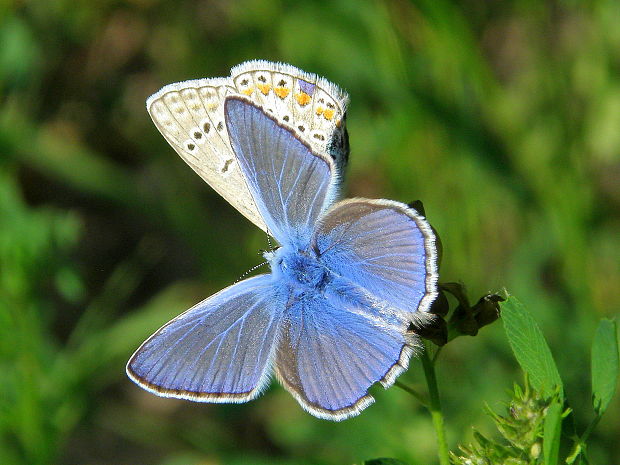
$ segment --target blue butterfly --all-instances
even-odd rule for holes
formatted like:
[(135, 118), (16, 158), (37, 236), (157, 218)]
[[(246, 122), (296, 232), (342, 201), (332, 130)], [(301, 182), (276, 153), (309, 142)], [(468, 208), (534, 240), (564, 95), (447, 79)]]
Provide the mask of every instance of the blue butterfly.
[(232, 93), (223, 99), (225, 132), (256, 209), (267, 230), (281, 246), (264, 254), (272, 272), (243, 280), (202, 301), (162, 327), (137, 349), (126, 367), (130, 379), (154, 394), (203, 402), (245, 402), (256, 398), (267, 386), (272, 372), (305, 410), (322, 419), (341, 420), (358, 414), (375, 400), (367, 392), (376, 381), (388, 388), (405, 369), (418, 341), (408, 326), (426, 312), (437, 295), (437, 256), (434, 233), (424, 217), (406, 205), (395, 201), (357, 198), (335, 202), (339, 180), (339, 166), (328, 153), (310, 145), (304, 135), (245, 95)]

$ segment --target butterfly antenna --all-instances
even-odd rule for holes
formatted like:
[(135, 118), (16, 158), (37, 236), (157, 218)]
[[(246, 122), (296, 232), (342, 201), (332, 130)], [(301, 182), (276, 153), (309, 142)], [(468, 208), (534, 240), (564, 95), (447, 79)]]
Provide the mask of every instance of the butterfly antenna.
[(266, 261), (264, 262), (254, 266), (241, 275), (234, 283), (236, 283), (240, 281), (245, 278), (245, 277), (259, 268), (263, 266), (269, 262)]
[(273, 243), (271, 241), (271, 237), (269, 233), (267, 233), (267, 238), (268, 246), (270, 251), (274, 251)]

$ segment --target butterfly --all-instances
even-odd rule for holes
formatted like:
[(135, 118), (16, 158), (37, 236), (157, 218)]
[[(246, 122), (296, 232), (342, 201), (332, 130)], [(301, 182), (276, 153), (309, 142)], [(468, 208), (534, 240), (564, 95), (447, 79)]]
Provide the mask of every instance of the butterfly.
[(185, 161), (240, 212), (279, 242), (279, 248), (263, 253), (271, 271), (238, 282), (209, 297), (164, 325), (140, 346), (128, 362), (127, 373), (135, 383), (154, 394), (202, 402), (244, 402), (254, 399), (266, 388), (273, 373), (305, 410), (317, 417), (339, 421), (358, 414), (375, 400), (367, 391), (377, 381), (387, 389), (407, 367), (418, 341), (410, 325), (424, 316), (437, 295), (437, 252), (433, 230), (424, 217), (405, 204), (391, 200), (358, 198), (336, 201), (348, 152), (345, 124), (347, 94), (325, 79), (284, 64), (253, 60), (233, 68), (230, 77), (181, 82), (166, 86), (147, 100), (147, 108), (159, 130)]

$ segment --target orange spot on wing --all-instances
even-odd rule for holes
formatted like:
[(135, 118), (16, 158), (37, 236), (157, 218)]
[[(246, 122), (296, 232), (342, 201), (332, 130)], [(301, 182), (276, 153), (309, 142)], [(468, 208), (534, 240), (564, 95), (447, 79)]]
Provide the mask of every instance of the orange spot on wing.
[(300, 106), (304, 106), (308, 104), (311, 100), (311, 96), (304, 92), (300, 92), (300, 93), (295, 95), (297, 101)]
[(323, 113), (324, 118), (328, 120), (330, 120), (333, 118), (335, 113), (334, 110), (330, 109), (326, 109)]
[(242, 93), (248, 96), (249, 96), (253, 93), (254, 89), (253, 87), (250, 87), (242, 91)]
[(315, 111), (317, 113), (315, 114), (320, 116), (323, 112), (324, 111), (323, 107), (319, 106), (318, 106)]
[(265, 95), (266, 95), (270, 92), (271, 88), (271, 85), (267, 84), (258, 84), (257, 86), (261, 92)]
[(287, 97), (290, 92), (290, 89), (283, 87), (275, 87), (274, 90), (275, 93), (279, 98), (283, 99)]
[(340, 128), (342, 124), (342, 120), (339, 119), (336, 123), (336, 127), (339, 128)]

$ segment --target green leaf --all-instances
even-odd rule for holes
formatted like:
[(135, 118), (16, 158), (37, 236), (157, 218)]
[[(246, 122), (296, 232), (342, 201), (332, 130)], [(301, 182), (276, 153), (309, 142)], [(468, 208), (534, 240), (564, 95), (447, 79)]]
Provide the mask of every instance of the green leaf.
[(365, 461), (363, 465), (407, 465), (406, 463), (400, 460), (391, 458), (376, 458), (378, 459), (373, 459)]
[(598, 327), (594, 339), (592, 347), (592, 359), (591, 363), (592, 375), (592, 397), (594, 409), (598, 415), (602, 415), (607, 408), (615, 392), (619, 371), (619, 357), (617, 331), (617, 326), (615, 320), (602, 319)]
[(541, 331), (533, 317), (515, 297), (511, 296), (501, 305), (501, 316), (507, 337), (516, 358), (522, 368), (528, 375), (532, 386), (544, 396), (551, 397), (557, 387), (560, 391), (560, 401), (563, 401), (563, 385), (558, 371), (550, 350)]
[(559, 449), (561, 436), (562, 414), (562, 406), (556, 399), (549, 407), (546, 414), (544, 424), (543, 447), (543, 453), (544, 465), (557, 465), (558, 461)]

